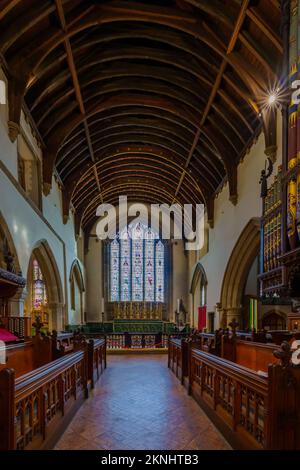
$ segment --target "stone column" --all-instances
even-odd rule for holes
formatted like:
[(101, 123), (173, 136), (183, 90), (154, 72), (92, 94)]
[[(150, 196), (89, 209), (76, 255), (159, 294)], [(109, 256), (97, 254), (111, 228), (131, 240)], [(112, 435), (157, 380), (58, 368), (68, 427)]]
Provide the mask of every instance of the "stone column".
[(57, 302), (50, 302), (48, 305), (49, 309), (50, 321), (50, 329), (52, 330), (61, 331), (65, 328), (64, 321), (65, 318), (64, 313), (64, 304)]
[(217, 303), (215, 307), (215, 330), (220, 328), (222, 325), (222, 321), (223, 311), (220, 303)]
[(223, 327), (227, 327), (233, 320), (234, 318), (241, 326), (241, 321), (242, 307), (240, 306), (238, 307), (228, 307), (223, 309), (223, 313), (222, 324)]

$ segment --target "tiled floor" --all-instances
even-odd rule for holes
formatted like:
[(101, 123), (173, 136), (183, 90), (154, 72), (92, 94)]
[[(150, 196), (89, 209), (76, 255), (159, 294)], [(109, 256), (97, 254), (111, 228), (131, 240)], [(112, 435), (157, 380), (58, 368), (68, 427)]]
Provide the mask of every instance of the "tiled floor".
[(108, 367), (98, 383), (92, 395), (83, 405), (58, 443), (55, 449), (122, 450), (197, 450), (231, 449), (229, 445), (193, 399), (189, 397), (180, 383), (168, 369), (166, 355), (135, 355), (108, 356)]

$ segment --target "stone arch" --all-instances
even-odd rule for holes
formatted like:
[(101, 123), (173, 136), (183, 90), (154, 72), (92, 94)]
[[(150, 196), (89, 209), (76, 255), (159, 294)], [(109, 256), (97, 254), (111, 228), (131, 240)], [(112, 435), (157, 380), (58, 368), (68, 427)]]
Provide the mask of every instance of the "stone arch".
[(39, 265), (45, 280), (47, 292), (49, 313), (49, 329), (54, 329), (59, 330), (63, 329), (65, 321), (64, 314), (64, 297), (62, 284), (57, 264), (51, 248), (46, 240), (41, 240), (36, 243), (32, 251), (28, 266), (28, 273), (27, 278), (29, 287), (26, 305), (31, 312), (32, 309), (31, 300), (32, 272), (33, 260), (36, 259)]
[[(79, 261), (75, 259), (72, 264), (70, 271), (69, 281), (70, 283), (70, 298), (71, 302), (70, 303), (72, 314), (75, 314), (75, 317), (79, 319), (80, 324), (84, 323), (83, 304), (83, 294), (85, 290), (84, 280), (81, 268)], [(75, 323), (79, 323), (76, 320)]]
[(252, 218), (247, 224), (240, 236), (231, 254), (224, 274), (221, 292), (220, 305), (221, 321), (223, 326), (226, 326), (234, 317), (238, 320), (241, 314), (241, 305), (244, 286), (251, 266), (259, 251), (260, 245), (260, 218)]
[(199, 261), (194, 268), (192, 276), (191, 284), (190, 285), (190, 292), (192, 295), (195, 291), (196, 286), (199, 282), (202, 284), (207, 285), (207, 277), (204, 269), (201, 263)]

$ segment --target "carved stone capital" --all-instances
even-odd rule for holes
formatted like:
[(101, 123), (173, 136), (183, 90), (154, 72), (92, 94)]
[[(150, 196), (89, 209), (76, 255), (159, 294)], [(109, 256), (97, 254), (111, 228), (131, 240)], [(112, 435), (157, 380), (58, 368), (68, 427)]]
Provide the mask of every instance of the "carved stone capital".
[(276, 145), (272, 145), (272, 146), (267, 147), (264, 152), (265, 152), (266, 156), (273, 162), (271, 163), (275, 163), (277, 156), (277, 147)]
[(20, 127), (19, 124), (12, 121), (8, 121), (8, 134), (10, 139), (12, 143), (15, 142), (20, 131)]
[(235, 206), (237, 205), (238, 199), (238, 195), (236, 194), (232, 195), (229, 197), (230, 202)]
[(44, 182), (43, 185), (43, 192), (45, 196), (48, 196), (50, 194), (51, 188), (52, 187), (50, 183)]

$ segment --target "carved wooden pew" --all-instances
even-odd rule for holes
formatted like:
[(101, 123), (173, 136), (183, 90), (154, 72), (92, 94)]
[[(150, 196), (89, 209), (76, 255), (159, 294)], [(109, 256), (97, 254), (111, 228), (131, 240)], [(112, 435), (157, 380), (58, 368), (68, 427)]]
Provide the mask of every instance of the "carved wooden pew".
[(188, 363), (189, 345), (185, 338), (180, 339), (169, 336), (168, 347), (168, 366), (175, 374), (181, 381), (182, 384), (184, 384), (185, 380), (188, 376)]
[(93, 386), (106, 366), (106, 347), (105, 340), (99, 340), (87, 343), (85, 348), (67, 355), (17, 378), (13, 369), (3, 369), (0, 373), (0, 450), (27, 449), (51, 449), (64, 431), (76, 411), (88, 395), (89, 388)]
[[(289, 343), (285, 342), (281, 347), (245, 341), (236, 341), (237, 358), (242, 362), (250, 363), (255, 370), (206, 352), (199, 349), (200, 342), (185, 341), (181, 342), (174, 339), (169, 339), (169, 347), (168, 366), (182, 380), (182, 371), (188, 374), (188, 391), (199, 403), (216, 425), (235, 448), (248, 449), (300, 449), (300, 437), (299, 433), (300, 423), (300, 368), (291, 364), (291, 352)], [(182, 346), (184, 342), (188, 349), (184, 355)], [(298, 362), (300, 354), (297, 350)], [(255, 350), (256, 356), (252, 355)]]
[(194, 348), (191, 349), (189, 371), (189, 392), (199, 403), (235, 448), (247, 449), (293, 450), (300, 449), (300, 437), (299, 433), (300, 421), (299, 411), (300, 403), (300, 369), (293, 366), (290, 360), (291, 356), (289, 343), (285, 343), (275, 354), (281, 360), (281, 364), (274, 364), (268, 367), (268, 372), (259, 374), (252, 370)]
[(107, 366), (106, 347), (106, 339), (96, 339), (94, 340), (92, 339), (88, 341), (88, 378), (91, 384), (91, 387), (94, 388), (94, 385)]

